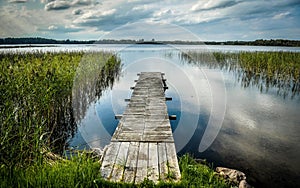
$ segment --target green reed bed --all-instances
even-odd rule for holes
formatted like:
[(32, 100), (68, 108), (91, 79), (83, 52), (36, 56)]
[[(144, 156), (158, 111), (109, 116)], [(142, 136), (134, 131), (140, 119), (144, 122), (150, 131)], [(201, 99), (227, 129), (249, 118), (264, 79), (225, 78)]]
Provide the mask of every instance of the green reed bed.
[(213, 53), (205, 52), (190, 51), (181, 54), (181, 58), (188, 61), (190, 63), (198, 64), (212, 68), (218, 68), (236, 72), (238, 80), (240, 81), (243, 87), (256, 86), (262, 91), (264, 90), (268, 91), (269, 88), (273, 87), (277, 88), (277, 93), (285, 96), (289, 94), (293, 96), (300, 93), (300, 52), (285, 52), (281, 51), (277, 52), (211, 52)]
[[(1, 97), (0, 104), (0, 145), (0, 164), (9, 167), (17, 166), (21, 167), (37, 162), (42, 156), (42, 150), (50, 150), (56, 152), (61, 152), (68, 138), (73, 134), (76, 129), (76, 125), (72, 107), (72, 93), (75, 76), (80, 71), (79, 66), (90, 65), (92, 61), (95, 65), (93, 71), (101, 72), (103, 70), (119, 70), (120, 64), (120, 60), (116, 55), (106, 52), (92, 52), (88, 53), (80, 52), (71, 52), (49, 53), (36, 52), (32, 53), (4, 53), (0, 54), (0, 93)], [(92, 82), (94, 79), (111, 80), (108, 76), (100, 74), (96, 78), (84, 79), (85, 83), (76, 82), (78, 86)], [(101, 84), (105, 86), (110, 84)]]

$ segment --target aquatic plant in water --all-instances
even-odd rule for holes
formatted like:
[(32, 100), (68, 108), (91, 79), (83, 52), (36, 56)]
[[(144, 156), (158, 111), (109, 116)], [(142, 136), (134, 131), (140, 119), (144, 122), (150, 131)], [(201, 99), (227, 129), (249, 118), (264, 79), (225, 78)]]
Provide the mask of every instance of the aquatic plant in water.
[(284, 97), (289, 95), (293, 97), (300, 94), (300, 52), (285, 52), (281, 51), (277, 52), (211, 52), (213, 53), (202, 51), (188, 51), (180, 53), (180, 58), (188, 63), (202, 66), (206, 66), (210, 68), (216, 68), (235, 72), (238, 80), (243, 87), (256, 86), (261, 91), (267, 91), (271, 88), (276, 88), (278, 94)]

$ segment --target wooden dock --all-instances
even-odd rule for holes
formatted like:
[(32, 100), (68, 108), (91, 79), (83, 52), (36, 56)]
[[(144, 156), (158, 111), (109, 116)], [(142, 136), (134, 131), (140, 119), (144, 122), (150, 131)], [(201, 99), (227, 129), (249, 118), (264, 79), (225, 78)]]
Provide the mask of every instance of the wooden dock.
[(159, 181), (179, 181), (181, 176), (178, 164), (176, 152), (166, 104), (166, 98), (164, 92), (167, 87), (162, 73), (158, 72), (142, 72), (139, 76), (133, 91), (130, 101), (112, 137), (111, 143), (106, 148), (102, 157), (101, 171), (102, 177), (110, 181), (119, 182), (136, 183), (140, 183), (145, 179), (149, 179), (156, 183)]

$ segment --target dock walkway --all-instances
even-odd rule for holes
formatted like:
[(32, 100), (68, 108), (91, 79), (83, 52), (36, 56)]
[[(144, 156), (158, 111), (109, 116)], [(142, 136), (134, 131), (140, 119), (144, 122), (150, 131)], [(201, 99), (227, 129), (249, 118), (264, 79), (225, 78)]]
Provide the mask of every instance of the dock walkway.
[(162, 181), (179, 181), (181, 176), (178, 164), (176, 152), (166, 104), (166, 98), (164, 92), (166, 88), (165, 80), (162, 73), (158, 72), (141, 72), (135, 86), (129, 103), (112, 137), (110, 145), (106, 148), (102, 158), (101, 170), (102, 177), (108, 180), (116, 182), (141, 183), (145, 178), (155, 182)]

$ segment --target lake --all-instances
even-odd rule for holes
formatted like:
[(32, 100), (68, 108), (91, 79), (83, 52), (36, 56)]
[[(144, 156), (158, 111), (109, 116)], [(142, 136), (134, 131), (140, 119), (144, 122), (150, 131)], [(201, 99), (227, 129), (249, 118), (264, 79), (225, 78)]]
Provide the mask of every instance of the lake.
[(78, 121), (78, 130), (75, 136), (69, 140), (69, 146), (77, 149), (90, 148), (102, 148), (106, 146), (119, 122), (113, 116), (124, 113), (127, 103), (124, 99), (130, 98), (131, 92), (130, 87), (134, 85), (134, 81), (138, 78), (137, 73), (155, 71), (164, 72), (169, 88), (166, 92), (166, 96), (172, 97), (172, 101), (167, 101), (168, 113), (177, 116), (177, 120), (171, 120), (171, 124), (177, 152), (181, 155), (188, 152), (199, 158), (205, 158), (215, 166), (224, 166), (237, 169), (246, 173), (248, 182), (258, 187), (300, 187), (300, 118), (299, 114), (300, 108), (300, 94), (283, 96), (277, 93), (277, 88), (268, 88), (268, 91), (261, 91), (255, 84), (244, 88), (237, 72), (211, 67), (208, 62), (203, 64), (191, 63), (188, 59), (181, 57), (187, 50), (211, 52), (219, 51), (224, 52), (255, 51), (287, 51), (300, 52), (300, 48), (292, 47), (236, 46), (153, 45), (106, 45), (96, 44), (94, 45), (61, 45), (50, 47), (0, 49), (0, 51), (21, 51), (26, 52), (34, 50), (45, 51), (98, 51), (103, 50), (117, 52), (123, 64), (121, 75), (111, 88), (104, 90), (99, 100), (93, 101), (88, 108), (83, 118)]

